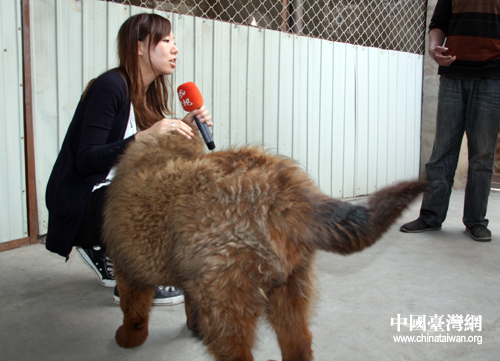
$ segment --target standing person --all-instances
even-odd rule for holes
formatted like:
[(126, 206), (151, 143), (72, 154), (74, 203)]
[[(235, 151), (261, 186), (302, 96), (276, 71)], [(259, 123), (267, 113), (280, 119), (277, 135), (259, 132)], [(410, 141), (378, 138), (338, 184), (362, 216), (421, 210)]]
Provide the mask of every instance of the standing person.
[[(113, 167), (129, 143), (151, 134), (168, 134), (177, 133), (190, 139), (194, 136), (193, 129), (197, 130), (194, 115), (211, 127), (211, 117), (204, 107), (190, 113), (182, 120), (164, 118), (172, 114), (168, 106), (169, 98), (172, 90), (167, 77), (174, 72), (178, 52), (169, 20), (155, 14), (141, 14), (130, 17), (121, 27), (118, 34), (119, 67), (106, 72), (90, 82), (80, 100), (49, 179), (46, 194), (46, 202), (49, 213), (49, 218), (46, 248), (68, 259), (72, 247), (77, 247), (78, 252), (89, 266), (95, 271), (102, 285), (115, 288), (114, 301), (120, 301), (115, 285), (112, 262), (106, 255), (101, 239), (102, 213), (106, 190), (114, 175)], [(182, 303), (184, 299), (182, 290), (172, 287), (157, 286), (153, 305)]]
[[(467, 231), (474, 240), (482, 242), (491, 241), (491, 234), (486, 217), (487, 206), (493, 172), (493, 165), (500, 120), (500, 0), (482, 1), (458, 0), (438, 0), (429, 28), (429, 54), (439, 65), (440, 82), (435, 142), (432, 154), (426, 166), (428, 181), (439, 181), (438, 191), (432, 195), (424, 196), (420, 212), (420, 217), (415, 221), (402, 225), (399, 231), (411, 233), (435, 230), (440, 230), (447, 213), (451, 191), (464, 132), (467, 136), (469, 165), (464, 207), (463, 220)], [(446, 47), (442, 46), (446, 37)]]

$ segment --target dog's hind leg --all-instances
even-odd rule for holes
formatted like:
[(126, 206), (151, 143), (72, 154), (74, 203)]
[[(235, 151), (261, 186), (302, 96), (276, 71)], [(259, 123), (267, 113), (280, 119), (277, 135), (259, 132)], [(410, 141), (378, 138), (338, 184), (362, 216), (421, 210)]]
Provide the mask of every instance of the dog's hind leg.
[[(221, 314), (227, 310), (215, 309), (208, 316), (214, 327), (211, 327), (210, 335), (202, 337), (209, 350), (215, 357), (216, 361), (254, 361), (251, 350), (254, 340), (257, 321), (258, 317), (240, 315), (242, 316), (230, 315), (232, 316), (225, 315), (220, 318)], [(207, 335), (201, 330), (202, 335)]]
[(148, 336), (148, 327), (149, 313), (151, 308), (154, 292), (154, 288), (146, 288), (142, 289), (131, 285), (121, 278), (119, 274), (116, 274), (116, 278), (120, 302), (120, 306), (124, 314), (123, 325), (119, 327), (116, 333), (115, 338), (118, 345), (125, 348), (131, 348), (136, 347), (144, 343)]
[(259, 291), (259, 287), (238, 271), (234, 273), (230, 272), (218, 277), (216, 285), (214, 282), (209, 294), (206, 288), (195, 293), (198, 297), (194, 300), (198, 316), (197, 327), (205, 344), (217, 361), (253, 361), (252, 348), (255, 339), (257, 323), (265, 305), (264, 293)]
[(314, 277), (311, 277), (312, 268), (308, 264), (293, 272), (289, 277), (286, 283), (273, 289), (268, 293), (269, 303), (266, 316), (276, 332), (282, 355), (282, 361), (309, 361), (313, 360), (313, 352), (311, 347), (312, 341), (312, 335), (309, 329), (309, 321), (311, 310), (311, 303), (315, 296)]
[(258, 316), (249, 313), (244, 310), (236, 310), (231, 305), (214, 306), (208, 313), (203, 312), (199, 312), (199, 327), (204, 342), (217, 361), (254, 361), (251, 350), (254, 342)]

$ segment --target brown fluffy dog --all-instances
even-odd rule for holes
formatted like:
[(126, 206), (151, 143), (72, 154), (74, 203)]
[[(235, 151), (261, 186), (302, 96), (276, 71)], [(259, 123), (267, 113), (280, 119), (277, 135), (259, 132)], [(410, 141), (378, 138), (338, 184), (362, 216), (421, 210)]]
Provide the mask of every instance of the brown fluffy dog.
[(148, 319), (155, 285), (176, 285), (184, 290), (188, 329), (199, 334), (217, 360), (253, 360), (251, 350), (259, 317), (263, 314), (274, 328), (285, 361), (313, 359), (312, 336), (308, 328), (312, 300), (315, 295), (313, 262), (317, 249), (344, 254), (360, 251), (375, 242), (389, 227), (412, 200), (427, 187), (424, 182), (408, 182), (384, 189), (370, 197), (367, 205), (356, 205), (335, 200), (321, 192), (308, 175), (290, 159), (267, 153), (254, 146), (206, 154), (203, 142), (198, 137), (191, 141), (179, 136), (164, 137), (151, 137), (146, 141), (133, 143), (121, 159), (116, 175), (109, 189), (105, 213), (104, 235), (108, 252), (114, 263), (116, 278), (124, 319), (116, 334), (116, 342), (123, 347), (135, 347), (144, 343), (148, 335)]

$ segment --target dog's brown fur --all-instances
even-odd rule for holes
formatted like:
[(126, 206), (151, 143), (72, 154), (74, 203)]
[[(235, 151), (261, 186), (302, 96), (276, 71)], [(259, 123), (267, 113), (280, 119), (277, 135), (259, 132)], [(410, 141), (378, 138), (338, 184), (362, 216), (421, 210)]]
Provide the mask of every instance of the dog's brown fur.
[(114, 263), (116, 278), (124, 320), (116, 334), (116, 342), (123, 347), (135, 347), (144, 343), (148, 335), (148, 318), (155, 285), (176, 285), (184, 290), (188, 328), (198, 333), (217, 360), (253, 360), (251, 349), (255, 339), (255, 330), (259, 316), (265, 315), (276, 332), (284, 361), (313, 360), (312, 337), (308, 327), (311, 310), (311, 302), (315, 295), (313, 263), (317, 249), (344, 254), (360, 251), (374, 243), (390, 226), (411, 201), (427, 187), (424, 182), (408, 182), (384, 189), (371, 197), (366, 205), (355, 205), (333, 199), (322, 193), (306, 173), (290, 159), (267, 153), (254, 146), (206, 154), (201, 140), (197, 137), (192, 141), (176, 136), (164, 137), (151, 137), (145, 142), (134, 142), (122, 158), (109, 191), (105, 212), (104, 235), (108, 252)]

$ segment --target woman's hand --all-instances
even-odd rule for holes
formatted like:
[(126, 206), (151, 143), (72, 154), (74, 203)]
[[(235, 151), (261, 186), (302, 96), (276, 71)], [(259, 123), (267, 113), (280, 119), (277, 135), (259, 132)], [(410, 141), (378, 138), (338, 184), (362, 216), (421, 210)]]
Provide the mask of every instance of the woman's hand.
[(210, 128), (213, 124), (211, 121), (212, 117), (209, 115), (209, 111), (203, 106), (201, 108), (193, 111), (186, 115), (182, 120), (178, 119), (167, 119), (165, 118), (157, 122), (152, 126), (144, 131), (138, 132), (135, 136), (137, 141), (150, 134), (160, 134), (177, 133), (191, 140), (194, 135), (193, 130), (198, 128), (194, 119), (195, 115), (201, 122), (205, 122)]
[(139, 140), (146, 136), (150, 134), (163, 134), (176, 133), (186, 137), (186, 138), (190, 139), (194, 136), (192, 128), (182, 120), (178, 119), (167, 119), (165, 118), (155, 123), (149, 128), (143, 131), (138, 132), (135, 136), (136, 140)]
[(197, 127), (196, 123), (194, 119), (195, 115), (200, 121), (201, 122), (205, 122), (209, 128), (210, 127), (214, 124), (211, 121), (212, 117), (213, 116), (209, 115), (209, 111), (205, 109), (205, 108), (204, 104), (200, 109), (195, 110), (186, 115), (183, 119), (183, 123), (184, 122), (192, 128), (197, 128)]

